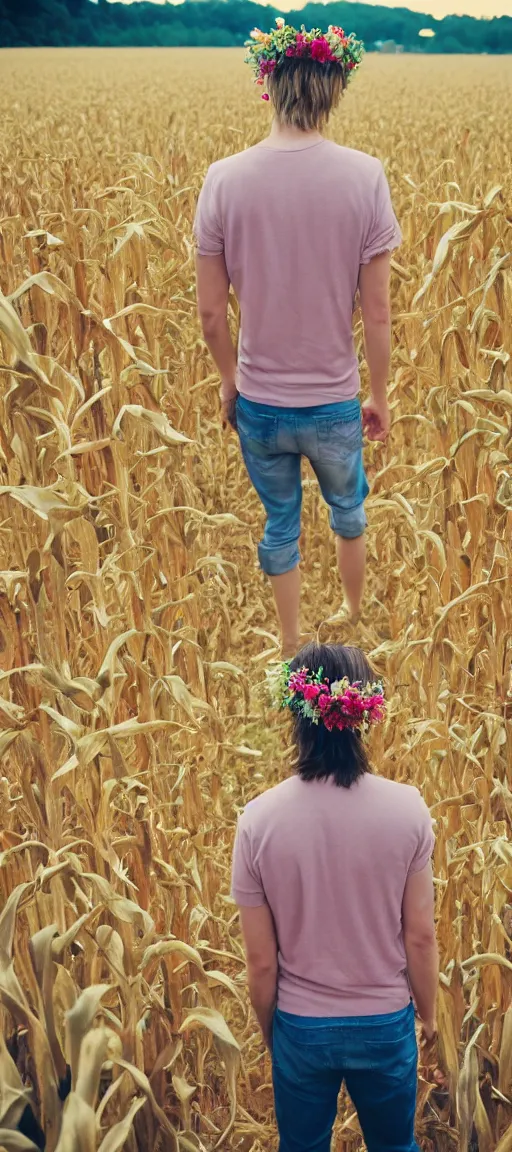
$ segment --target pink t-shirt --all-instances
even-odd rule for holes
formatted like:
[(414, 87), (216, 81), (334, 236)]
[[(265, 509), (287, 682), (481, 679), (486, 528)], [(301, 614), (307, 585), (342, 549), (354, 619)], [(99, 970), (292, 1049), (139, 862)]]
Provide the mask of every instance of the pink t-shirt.
[(410, 1000), (400, 913), (408, 874), (426, 867), (433, 850), (434, 840), (430, 813), (416, 788), (367, 773), (348, 789), (339, 788), (331, 781), (303, 781), (295, 775), (250, 803), (240, 818), (234, 850), (232, 896), (239, 906), (269, 905), (274, 918), (279, 948), (278, 1006), (281, 1010), (300, 1016), (330, 1017), (381, 1014), (401, 1010)]
[(243, 396), (257, 402), (289, 407), (329, 403), (355, 398), (361, 385), (353, 340), (352, 317), (361, 264), (368, 263), (375, 255), (397, 248), (402, 238), (392, 207), (388, 184), (381, 162), (373, 156), (324, 140), (297, 150), (278, 150), (262, 144), (211, 164), (199, 198), (194, 228), (200, 255), (224, 254), (228, 274), (240, 304), (241, 318), (238, 363), (238, 389)]

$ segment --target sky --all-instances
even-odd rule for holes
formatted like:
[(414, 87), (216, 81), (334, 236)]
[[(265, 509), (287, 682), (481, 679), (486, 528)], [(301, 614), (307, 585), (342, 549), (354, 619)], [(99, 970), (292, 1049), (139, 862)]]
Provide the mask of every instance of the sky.
[[(401, 7), (406, 7), (411, 10), (441, 18), (449, 14), (468, 15), (479, 18), (484, 16), (488, 17), (512, 15), (512, 0), (402, 0), (398, 4), (391, 0), (364, 0), (368, 3), (378, 3), (390, 8)], [(273, 0), (274, 6), (279, 7), (283, 13), (302, 5), (295, 0), (285, 0), (279, 5), (277, 0)], [(132, 0), (122, 0), (121, 1), (129, 4)], [(154, 0), (154, 2), (165, 2), (165, 0)]]

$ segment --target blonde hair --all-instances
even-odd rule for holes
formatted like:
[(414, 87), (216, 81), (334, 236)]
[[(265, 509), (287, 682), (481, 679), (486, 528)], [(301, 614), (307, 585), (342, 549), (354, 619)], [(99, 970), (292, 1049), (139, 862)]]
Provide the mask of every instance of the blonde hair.
[(294, 126), (304, 131), (322, 129), (327, 122), (332, 109), (336, 107), (346, 87), (346, 77), (344, 68), (340, 63), (331, 61), (322, 63), (312, 58), (284, 57), (267, 78), (267, 87), (277, 118), (280, 123)]

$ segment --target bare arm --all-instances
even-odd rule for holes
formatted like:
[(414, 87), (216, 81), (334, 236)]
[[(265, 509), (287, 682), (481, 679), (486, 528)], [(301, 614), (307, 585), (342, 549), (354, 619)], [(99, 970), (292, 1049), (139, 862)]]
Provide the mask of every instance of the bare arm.
[(207, 256), (196, 254), (196, 274), (198, 307), (204, 338), (221, 377), (221, 401), (224, 406), (237, 397), (237, 392), (235, 380), (237, 355), (231, 336), (227, 314), (230, 283), (223, 254)]
[(278, 955), (276, 933), (270, 908), (266, 904), (255, 907), (241, 907), (239, 911), (247, 962), (249, 994), (252, 1006), (259, 1023), (265, 1043), (270, 1049), (272, 1042), (272, 1024), (277, 997)]
[(435, 933), (434, 914), (434, 890), (431, 862), (420, 871), (411, 873), (407, 879), (402, 906), (402, 919), (408, 978), (418, 1013), (423, 1023), (427, 1039), (431, 1038), (436, 1028), (436, 1005), (439, 969), (438, 950)]
[(390, 254), (387, 252), (376, 256), (367, 263), (361, 265), (359, 279), (359, 290), (364, 332), (365, 350), (370, 376), (371, 399), (362, 411), (368, 439), (386, 439), (389, 432), (390, 420), (387, 398), (387, 387), (389, 374), (391, 350), (391, 316), (389, 291), (390, 269)]

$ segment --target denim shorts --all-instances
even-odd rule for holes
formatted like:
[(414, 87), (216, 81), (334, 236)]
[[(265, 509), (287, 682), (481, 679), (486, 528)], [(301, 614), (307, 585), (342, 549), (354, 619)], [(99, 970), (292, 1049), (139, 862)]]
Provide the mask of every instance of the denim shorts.
[(311, 407), (283, 408), (256, 403), (239, 396), (237, 402), (237, 425), (243, 457), (251, 481), (265, 509), (267, 518), (263, 539), (258, 548), (260, 567), (269, 575), (279, 575), (295, 567), (300, 559), (298, 544), (301, 528), (301, 506), (302, 502), (301, 461), (302, 455), (309, 460), (317, 476), (323, 497), (330, 508), (330, 524), (336, 535), (350, 539), (362, 535), (366, 526), (364, 502), (369, 491), (362, 460), (363, 434), (359, 399)]
[(344, 1081), (357, 1113), (368, 1152), (419, 1152), (414, 1133), (417, 1081), (417, 1048), (413, 1008), (411, 1004), (403, 1010), (388, 1015), (317, 1019), (298, 1017), (277, 1011), (274, 1018), (273, 1037), (273, 1074), (275, 1105), (280, 1141), (279, 1152), (329, 1152), (340, 1087)]

